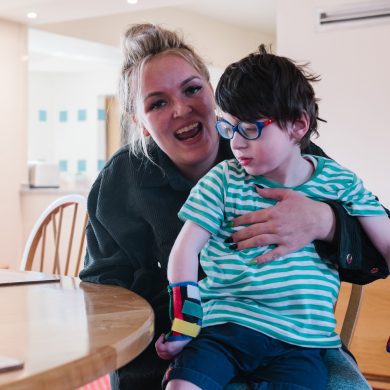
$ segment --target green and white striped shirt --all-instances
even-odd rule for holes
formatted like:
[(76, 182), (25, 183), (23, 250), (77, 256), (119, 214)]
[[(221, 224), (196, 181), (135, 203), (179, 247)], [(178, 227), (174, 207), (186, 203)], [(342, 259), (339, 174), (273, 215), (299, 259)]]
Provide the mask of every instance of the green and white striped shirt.
[[(305, 347), (332, 348), (340, 346), (340, 338), (335, 332), (334, 306), (339, 292), (339, 280), (338, 273), (332, 263), (319, 257), (312, 243), (295, 252), (263, 265), (249, 264), (252, 259), (270, 250), (271, 246), (252, 248), (239, 251), (230, 249), (224, 240), (240, 228), (231, 228), (229, 222), (237, 216), (273, 205), (276, 201), (259, 197), (255, 189), (255, 183), (265, 187), (282, 187), (262, 177), (249, 176), (236, 159), (224, 161), (216, 166), (197, 183), (178, 215), (183, 220), (191, 220), (210, 232), (211, 236), (201, 253), (200, 262), (207, 276), (199, 283), (204, 314), (203, 327), (229, 322), (237, 323), (288, 343)], [(385, 215), (385, 211), (373, 195), (363, 187), (361, 180), (353, 173), (340, 166), (332, 160), (320, 157), (306, 156), (316, 161), (316, 168), (311, 179), (293, 189), (317, 200), (331, 199), (340, 201), (350, 215), (357, 216)]]

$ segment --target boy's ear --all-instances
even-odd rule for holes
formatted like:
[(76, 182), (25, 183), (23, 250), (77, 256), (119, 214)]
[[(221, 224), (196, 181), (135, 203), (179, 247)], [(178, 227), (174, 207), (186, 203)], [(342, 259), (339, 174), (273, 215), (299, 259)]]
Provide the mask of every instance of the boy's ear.
[(303, 112), (300, 118), (295, 121), (292, 125), (292, 132), (291, 134), (293, 139), (298, 143), (300, 143), (300, 142), (305, 135), (309, 129), (310, 120), (308, 114), (305, 112)]

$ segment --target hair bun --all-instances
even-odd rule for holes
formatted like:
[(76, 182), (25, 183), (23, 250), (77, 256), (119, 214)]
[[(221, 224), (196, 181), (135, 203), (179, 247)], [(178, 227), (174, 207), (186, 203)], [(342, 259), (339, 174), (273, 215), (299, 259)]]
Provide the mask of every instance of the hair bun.
[(134, 65), (148, 56), (160, 53), (168, 49), (183, 48), (191, 51), (192, 49), (185, 44), (182, 37), (178, 33), (164, 29), (157, 25), (149, 23), (132, 25), (125, 33), (123, 37), (122, 46), (123, 56), (124, 54), (125, 67)]

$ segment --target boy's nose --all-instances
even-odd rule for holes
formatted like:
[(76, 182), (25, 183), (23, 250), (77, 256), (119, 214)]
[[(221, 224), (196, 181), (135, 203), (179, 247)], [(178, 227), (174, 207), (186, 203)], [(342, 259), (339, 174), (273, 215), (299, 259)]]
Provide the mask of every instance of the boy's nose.
[(247, 142), (247, 140), (237, 132), (235, 132), (230, 142), (233, 149), (238, 149), (243, 148), (246, 146)]

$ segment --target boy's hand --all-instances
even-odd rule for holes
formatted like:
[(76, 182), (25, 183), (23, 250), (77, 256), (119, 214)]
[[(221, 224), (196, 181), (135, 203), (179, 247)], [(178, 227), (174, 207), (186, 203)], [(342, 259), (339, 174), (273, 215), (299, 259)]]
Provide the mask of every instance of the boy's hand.
[(186, 344), (187, 344), (191, 341), (190, 339), (186, 340), (176, 341), (167, 341), (165, 340), (165, 336), (163, 333), (157, 340), (155, 344), (155, 346), (158, 356), (162, 359), (166, 360), (170, 360), (177, 356), (182, 350)]

